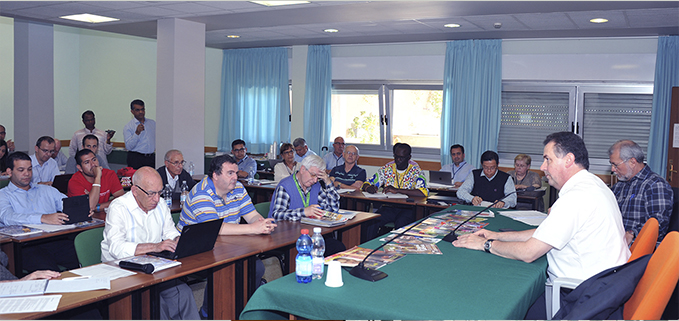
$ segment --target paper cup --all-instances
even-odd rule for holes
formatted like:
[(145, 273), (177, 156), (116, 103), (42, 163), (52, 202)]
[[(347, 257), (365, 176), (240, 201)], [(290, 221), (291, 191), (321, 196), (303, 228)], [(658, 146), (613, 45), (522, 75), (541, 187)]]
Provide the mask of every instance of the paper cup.
[(328, 270), (327, 272), (325, 285), (329, 287), (339, 287), (343, 286), (342, 275), (342, 270), (341, 263), (337, 261), (331, 261), (328, 265)]

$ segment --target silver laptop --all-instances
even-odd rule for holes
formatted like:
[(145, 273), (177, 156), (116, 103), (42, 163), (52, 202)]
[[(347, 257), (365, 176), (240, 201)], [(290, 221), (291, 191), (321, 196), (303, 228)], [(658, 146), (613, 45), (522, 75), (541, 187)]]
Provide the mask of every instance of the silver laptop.
[(445, 171), (429, 171), (429, 174), (430, 178), (429, 182), (432, 183), (447, 185), (452, 186), (452, 179), (451, 172)]

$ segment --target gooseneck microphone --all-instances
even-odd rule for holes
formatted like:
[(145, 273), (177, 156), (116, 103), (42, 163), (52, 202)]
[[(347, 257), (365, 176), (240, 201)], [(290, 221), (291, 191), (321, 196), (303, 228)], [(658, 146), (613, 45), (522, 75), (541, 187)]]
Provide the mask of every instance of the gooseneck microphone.
[(439, 212), (432, 213), (423, 218), (419, 223), (413, 224), (402, 232), (398, 234), (394, 237), (373, 250), (357, 265), (350, 270), (349, 273), (354, 276), (361, 279), (369, 281), (374, 282), (378, 281), (388, 276), (387, 274), (381, 271), (374, 269), (369, 268), (364, 266), (365, 262), (371, 255), (396, 239), (400, 237), (406, 233), (413, 228), (419, 225), (423, 222), (428, 218), (436, 214), (451, 213), (447, 209)]
[(445, 236), (442, 240), (446, 242), (452, 242), (456, 240), (457, 240), (457, 238), (456, 231), (467, 222), (481, 214), (483, 212), (489, 209), (501, 201), (502, 201), (511, 195), (516, 193), (516, 190), (505, 195), (491, 204), (470, 217), (466, 220), (458, 225), (454, 230)]

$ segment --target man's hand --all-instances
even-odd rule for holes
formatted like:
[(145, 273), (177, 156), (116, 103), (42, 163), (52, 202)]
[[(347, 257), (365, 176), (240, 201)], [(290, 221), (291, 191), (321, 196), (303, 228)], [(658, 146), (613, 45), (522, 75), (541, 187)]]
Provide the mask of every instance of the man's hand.
[(141, 132), (145, 130), (144, 124), (142, 123), (140, 123), (137, 127), (135, 133), (136, 135), (140, 135)]
[(167, 250), (173, 252), (175, 251), (177, 244), (178, 243), (174, 240), (168, 239), (156, 244), (155, 244), (153, 252), (161, 252), (165, 250)]
[(474, 198), (472, 200), (472, 204), (476, 206), (480, 204), (483, 200), (482, 198), (478, 196), (474, 196)]
[(277, 226), (272, 218), (263, 219), (261, 216), (257, 221), (251, 224), (253, 228), (253, 233), (256, 234), (270, 234), (274, 229)]
[(6, 141), (8, 149), (8, 151), (14, 151), (15, 149), (15, 143), (10, 139)]
[(399, 193), (399, 191), (396, 187), (389, 185), (390, 186), (385, 186), (383, 189), (383, 193)]
[(633, 231), (626, 231), (624, 237), (626, 242), (628, 246), (631, 244), (634, 239), (634, 235)]
[(238, 170), (237, 173), (238, 178), (247, 178), (249, 176), (248, 172), (240, 170)]
[(453, 241), (452, 244), (456, 247), (462, 247), (475, 250), (483, 250), (483, 246), (486, 238), (480, 236), (475, 233), (469, 234), (459, 236), (457, 240)]
[(501, 201), (497, 203), (492, 207), (495, 208), (503, 208), (505, 205), (506, 204), (502, 201)]
[(58, 272), (46, 270), (40, 270), (32, 273), (20, 279), (21, 280), (28, 280), (47, 279), (53, 279), (58, 278), (61, 274)]
[(327, 185), (333, 185), (333, 183), (332, 181), (328, 175), (325, 171), (320, 171), (318, 175), (317, 176), (318, 178), (323, 180), (326, 184)]
[(365, 191), (366, 191), (371, 194), (375, 194), (377, 192), (378, 188), (376, 186), (372, 185), (368, 185), (365, 189)]
[(41, 217), (41, 223), (46, 224), (59, 225), (63, 225), (65, 221), (68, 221), (68, 215), (64, 213), (54, 213), (52, 214), (43, 214)]
[(307, 207), (304, 210), (304, 214), (306, 217), (313, 218), (319, 218), (323, 216), (324, 212), (324, 210), (320, 208), (320, 206), (316, 204), (314, 204)]
[(114, 130), (111, 130), (107, 131), (107, 144), (110, 143), (110, 138), (111, 140), (114, 135), (116, 131)]
[(462, 182), (455, 182), (454, 185), (454, 187), (458, 188), (464, 183)]
[(97, 178), (101, 179), (101, 176), (103, 171), (103, 167), (102, 166), (98, 166), (93, 168), (93, 172), (95, 176), (95, 181)]

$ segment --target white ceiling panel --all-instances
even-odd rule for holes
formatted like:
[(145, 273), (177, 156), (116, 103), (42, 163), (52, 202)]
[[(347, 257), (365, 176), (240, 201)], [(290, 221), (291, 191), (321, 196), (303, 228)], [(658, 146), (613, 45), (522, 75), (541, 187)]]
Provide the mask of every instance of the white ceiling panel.
[(539, 13), (537, 14), (517, 14), (513, 15), (516, 19), (531, 29), (540, 30), (558, 30), (571, 29), (577, 27), (566, 13)]

